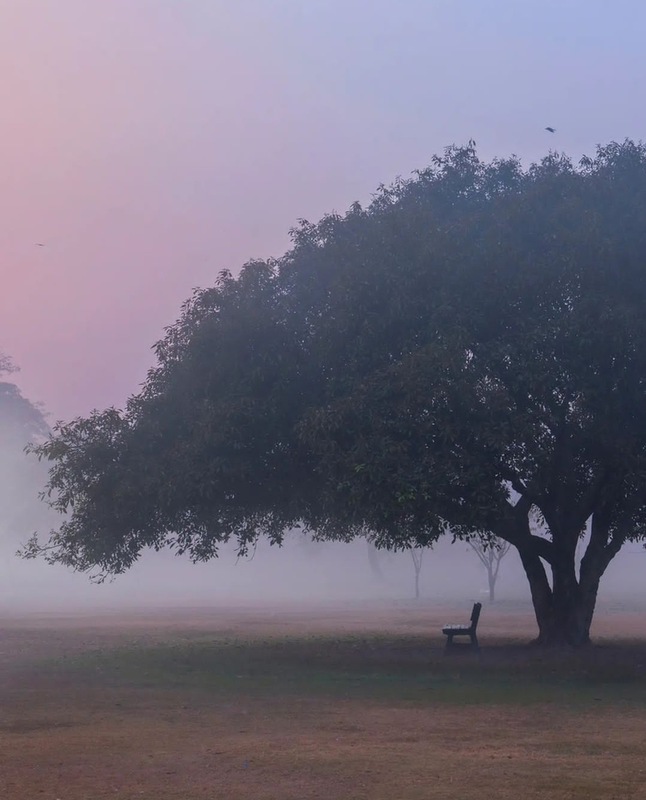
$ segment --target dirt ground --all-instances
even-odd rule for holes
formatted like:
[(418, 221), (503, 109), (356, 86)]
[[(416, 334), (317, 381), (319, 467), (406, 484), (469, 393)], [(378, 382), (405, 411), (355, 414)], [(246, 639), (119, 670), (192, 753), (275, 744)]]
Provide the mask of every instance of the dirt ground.
[(529, 608), (485, 608), (481, 622), (482, 657), (442, 655), (441, 624), (468, 616), (468, 609), (430, 609), (421, 604), (354, 606), (334, 607), (199, 609), (85, 616), (48, 614), (0, 618), (0, 799), (5, 800), (99, 800), (106, 798), (157, 800), (342, 800), (464, 800), (487, 799), (646, 798), (646, 612), (618, 607), (602, 609), (594, 633), (602, 646), (592, 655), (535, 657), (523, 645), (535, 632)]

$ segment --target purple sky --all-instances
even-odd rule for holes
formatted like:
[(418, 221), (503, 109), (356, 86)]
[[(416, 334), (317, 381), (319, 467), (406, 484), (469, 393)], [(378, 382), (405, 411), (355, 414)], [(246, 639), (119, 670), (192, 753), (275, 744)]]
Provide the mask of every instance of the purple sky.
[[(141, 382), (152, 359), (150, 349), (194, 286), (211, 284), (220, 268), (236, 269), (248, 258), (280, 254), (287, 245), (287, 231), (299, 216), (314, 219), (329, 209), (343, 210), (355, 199), (365, 201), (378, 184), (422, 166), (447, 144), (475, 138), (483, 156), (517, 154), (526, 159), (539, 157), (553, 146), (577, 156), (612, 138), (642, 137), (646, 128), (646, 47), (646, 5), (641, 1), (570, 0), (443, 0), (2, 0), (0, 11), (0, 113), (2, 120), (0, 236), (0, 348), (23, 367), (19, 381), (30, 398), (43, 401), (57, 419), (123, 401)], [(547, 124), (558, 128), (554, 137), (542, 130)]]

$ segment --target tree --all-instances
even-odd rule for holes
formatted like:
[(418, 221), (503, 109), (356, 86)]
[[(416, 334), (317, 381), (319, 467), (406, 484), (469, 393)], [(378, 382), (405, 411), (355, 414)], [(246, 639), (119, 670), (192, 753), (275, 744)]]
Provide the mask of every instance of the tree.
[[(49, 488), (54, 508), (70, 514), (48, 541), (33, 540), (26, 552), (104, 575), (126, 571), (146, 546), (170, 546), (198, 561), (216, 556), (219, 544), (234, 538), (243, 553), (260, 535), (280, 543), (284, 531), (299, 524), (323, 537), (346, 539), (374, 532), (376, 544), (396, 550), (428, 546), (449, 530), (457, 539), (496, 536), (517, 549), (529, 583), (541, 644), (588, 643), (599, 583), (607, 566), (625, 542), (644, 539), (646, 503), (646, 146), (627, 141), (606, 145), (577, 165), (555, 152), (525, 170), (515, 158), (482, 163), (473, 146), (450, 148), (411, 179), (381, 187), (367, 209), (355, 203), (345, 215), (329, 214), (316, 225), (303, 220), (293, 232), (293, 246), (281, 259), (246, 264), (237, 279), (225, 271), (213, 288), (197, 291), (156, 348), (157, 363), (123, 412), (111, 409), (61, 425), (37, 453), (51, 461)], [(577, 575), (575, 548), (587, 524), (591, 534)]]
[(511, 543), (505, 540), (480, 538), (467, 541), (469, 545), (476, 554), (487, 572), (489, 595), (489, 603), (495, 603), (495, 588), (497, 581), (501, 562), (507, 554), (511, 547)]
[(420, 596), (420, 592), (419, 581), (423, 562), (424, 548), (418, 547), (410, 548), (410, 553), (413, 561), (415, 578), (415, 599), (418, 600)]
[[(24, 397), (19, 389), (15, 384), (5, 380), (0, 380), (0, 444), (15, 443), (22, 447), (32, 440), (42, 439), (48, 434), (49, 429), (42, 409)], [(0, 376), (16, 373), (18, 369), (10, 358), (0, 352)]]
[[(368, 559), (371, 571), (374, 577), (379, 580), (383, 580), (384, 576), (379, 556), (384, 551), (378, 549), (370, 537), (366, 537), (366, 541), (368, 548)], [(414, 569), (414, 591), (415, 599), (419, 599), (420, 595), (420, 586), (419, 584), (423, 561), (424, 549), (417, 547), (413, 547), (409, 549), (412, 560)]]
[[(42, 409), (25, 398), (15, 384), (5, 380), (0, 380), (0, 527), (6, 533), (22, 538), (43, 522), (49, 509), (38, 500), (38, 493), (46, 482), (47, 474), (34, 458), (27, 458), (23, 449), (32, 441), (42, 441), (49, 431)], [(14, 373), (18, 370), (9, 358), (0, 353), (0, 376)]]

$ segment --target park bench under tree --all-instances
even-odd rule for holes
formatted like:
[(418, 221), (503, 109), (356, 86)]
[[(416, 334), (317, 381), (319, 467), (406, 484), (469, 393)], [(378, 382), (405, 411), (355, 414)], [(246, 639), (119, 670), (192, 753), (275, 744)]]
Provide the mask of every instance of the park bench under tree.
[(451, 624), (445, 625), (442, 629), (442, 633), (447, 636), (446, 648), (453, 646), (453, 638), (456, 636), (469, 636), (471, 646), (475, 649), (479, 648), (476, 631), (482, 606), (481, 603), (476, 602), (473, 606), (470, 619), (470, 625)]

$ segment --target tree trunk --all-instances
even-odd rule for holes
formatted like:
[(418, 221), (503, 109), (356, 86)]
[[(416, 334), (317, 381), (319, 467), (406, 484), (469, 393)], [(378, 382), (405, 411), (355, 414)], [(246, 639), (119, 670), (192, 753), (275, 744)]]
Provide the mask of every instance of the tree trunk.
[(553, 596), (551, 603), (535, 607), (536, 616), (539, 628), (539, 635), (536, 641), (540, 645), (555, 646), (567, 645), (574, 646), (582, 646), (590, 643), (590, 628), (596, 602), (596, 593), (590, 597), (583, 594), (578, 589), (570, 596), (561, 597)]
[(492, 605), (495, 601), (495, 587), (496, 579), (492, 571), (490, 569), (488, 572), (489, 594), (489, 601)]
[(424, 551), (421, 547), (410, 551), (415, 571), (415, 599), (418, 600), (420, 595), (419, 584), (420, 575), (422, 567)]
[(541, 559), (535, 554), (521, 550), (520, 555), (530, 586), (539, 633), (534, 643), (545, 646), (581, 646), (590, 643), (590, 628), (593, 616), (601, 574), (586, 581), (582, 587), (576, 579), (574, 564), (574, 554), (559, 554), (552, 564), (552, 586), (551, 588)]

